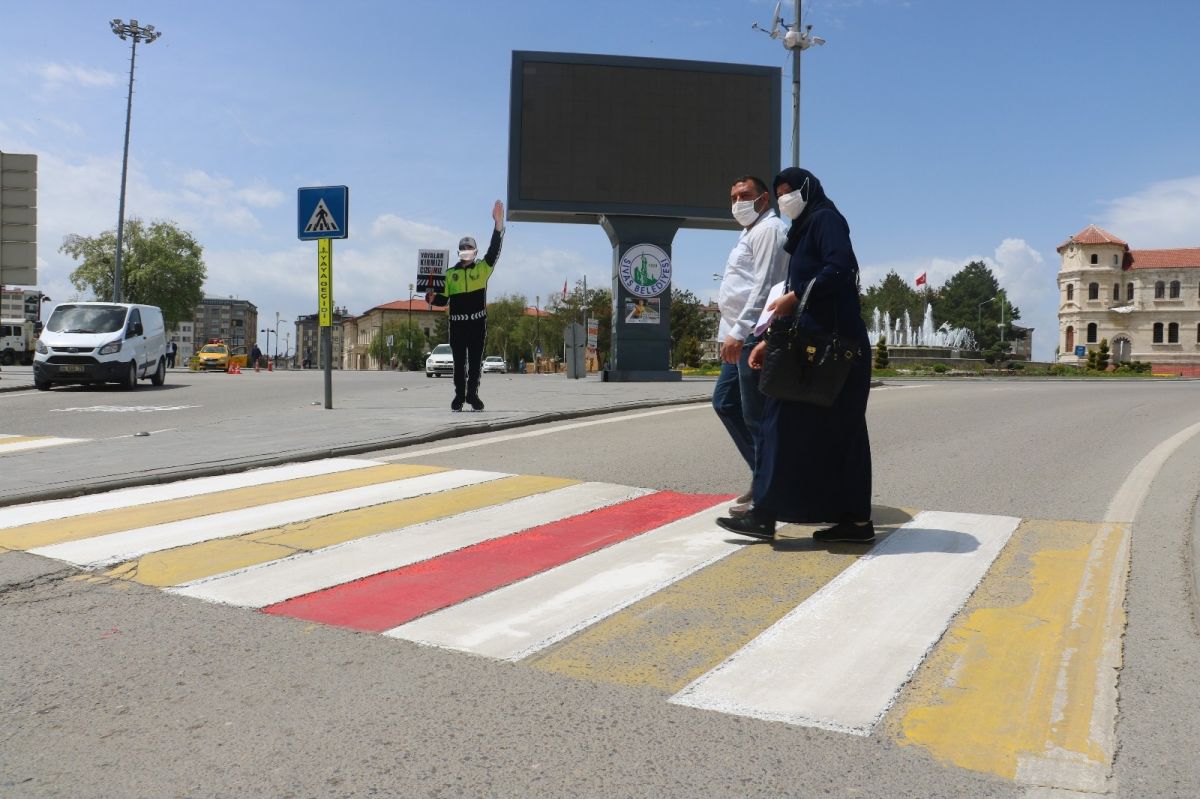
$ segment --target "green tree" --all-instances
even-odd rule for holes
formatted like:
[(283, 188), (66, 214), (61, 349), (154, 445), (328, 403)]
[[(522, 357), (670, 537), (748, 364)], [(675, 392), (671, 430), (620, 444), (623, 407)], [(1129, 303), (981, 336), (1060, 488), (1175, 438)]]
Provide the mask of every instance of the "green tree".
[[(416, 322), (409, 323), (407, 319), (397, 319), (386, 322), (372, 339), (368, 347), (368, 354), (384, 369), (390, 368), (391, 360), (394, 356), (405, 369), (414, 370), (421, 367), (424, 354), (427, 349), (427, 343), (423, 332)], [(387, 338), (392, 336), (392, 345), (388, 347)]]
[(1006, 330), (1005, 339), (1011, 339), (1011, 323), (1020, 317), (1020, 309), (1008, 303), (1007, 298), (991, 270), (982, 262), (974, 261), (969, 263), (951, 277), (939, 291), (937, 302), (934, 306), (934, 322), (935, 328), (947, 322), (953, 327), (971, 329), (974, 333), (978, 349), (982, 351), (989, 351), (1001, 338), (998, 324), (1001, 319), (1002, 306)]
[(508, 364), (514, 364), (520, 352), (519, 341), (517, 335), (520, 322), (524, 316), (527, 300), (523, 295), (512, 294), (503, 296), (488, 304), (487, 335), (485, 347), (487, 354), (500, 354)]
[(717, 330), (717, 320), (714, 315), (702, 312), (703, 303), (689, 290), (672, 290), (670, 313), (670, 324), (672, 348), (671, 359), (672, 366), (681, 363), (691, 367), (699, 366), (703, 350), (702, 343), (714, 337)]
[[(207, 273), (202, 255), (203, 249), (193, 236), (169, 221), (156, 221), (148, 224), (136, 217), (130, 217), (124, 225), (121, 279), (123, 301), (160, 306), (168, 330), (174, 329), (181, 320), (192, 318), (196, 307), (203, 299), (203, 288)], [(59, 251), (81, 262), (69, 277), (76, 290), (90, 291), (96, 299), (107, 300), (113, 296), (113, 279), (116, 245), (116, 230), (110, 230), (93, 237), (72, 234), (65, 237)]]
[(885, 336), (881, 336), (876, 346), (876, 351), (874, 363), (874, 369), (888, 369), (890, 359)]
[(433, 330), (430, 339), (431, 346), (449, 342), (449, 321), (447, 313), (440, 313), (435, 319)]
[(547, 309), (554, 313), (561, 328), (572, 323), (585, 324), (588, 318), (596, 319), (598, 323), (597, 348), (598, 358), (602, 364), (608, 359), (611, 344), (612, 322), (612, 296), (610, 290), (603, 288), (583, 288), (582, 281), (578, 281), (574, 289), (565, 297), (555, 293), (547, 303)]
[(1100, 371), (1107, 371), (1110, 361), (1110, 349), (1107, 337), (1100, 341), (1096, 359), (1096, 368)]
[(870, 327), (873, 323), (873, 316), (876, 308), (881, 315), (887, 312), (892, 320), (901, 319), (907, 310), (912, 325), (917, 328), (921, 325), (926, 306), (934, 297), (932, 290), (918, 291), (894, 271), (890, 271), (878, 284), (867, 288), (861, 299), (863, 321)]

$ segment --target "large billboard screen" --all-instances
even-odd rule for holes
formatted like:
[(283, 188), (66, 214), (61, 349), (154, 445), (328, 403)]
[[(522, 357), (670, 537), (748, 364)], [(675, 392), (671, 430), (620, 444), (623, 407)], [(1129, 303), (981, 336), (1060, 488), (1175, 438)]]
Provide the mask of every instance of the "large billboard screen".
[(594, 222), (603, 214), (676, 217), (684, 220), (683, 227), (737, 229), (731, 217), (728, 189), (739, 176), (753, 173), (769, 183), (779, 167), (781, 70), (775, 67), (690, 61), (559, 53), (515, 51), (512, 67), (508, 209), (510, 220)]

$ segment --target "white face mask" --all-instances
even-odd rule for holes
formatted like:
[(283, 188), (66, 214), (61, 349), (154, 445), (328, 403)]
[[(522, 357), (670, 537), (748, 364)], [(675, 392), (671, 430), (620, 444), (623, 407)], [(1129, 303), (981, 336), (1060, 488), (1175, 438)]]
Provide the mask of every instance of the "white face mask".
[(791, 220), (797, 219), (803, 212), (806, 205), (806, 201), (799, 190), (780, 195), (777, 199), (780, 211)]
[(466, 249), (458, 251), (458, 255), (461, 262), (472, 262), (475, 260), (477, 253), (477, 249)]
[(756, 200), (746, 200), (733, 203), (732, 208), (732, 215), (737, 222), (744, 227), (748, 227), (756, 221), (760, 214), (755, 208)]

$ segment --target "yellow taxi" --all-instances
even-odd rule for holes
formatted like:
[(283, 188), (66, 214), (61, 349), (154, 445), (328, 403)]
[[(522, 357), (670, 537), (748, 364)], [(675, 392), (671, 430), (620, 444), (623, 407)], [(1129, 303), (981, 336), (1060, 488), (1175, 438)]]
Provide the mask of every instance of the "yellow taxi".
[(229, 369), (231, 355), (229, 347), (223, 342), (210, 340), (198, 351), (199, 368), (204, 371), (215, 370), (225, 371)]

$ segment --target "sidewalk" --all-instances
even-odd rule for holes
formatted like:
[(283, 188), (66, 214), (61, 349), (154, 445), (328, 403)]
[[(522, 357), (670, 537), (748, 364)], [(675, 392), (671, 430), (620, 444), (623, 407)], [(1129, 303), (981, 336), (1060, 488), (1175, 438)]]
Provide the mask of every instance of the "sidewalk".
[(488, 407), (483, 413), (447, 411), (448, 385), (426, 383), (422, 373), (415, 373), (408, 389), (372, 373), (341, 373), (333, 411), (297, 399), (316, 396), (316, 373), (278, 372), (275, 377), (295, 380), (291, 406), (275, 406), (267, 412), (250, 402), (222, 418), (141, 434), (113, 435), (17, 452), (3, 457), (15, 468), (4, 469), (0, 484), (0, 507), (183, 479), (239, 472), (254, 468), (333, 457), (346, 457), (453, 438), (582, 417), (711, 400), (714, 378), (698, 378), (669, 383), (604, 383), (595, 375), (577, 381), (556, 375), (534, 376), (494, 382), (487, 394)]

